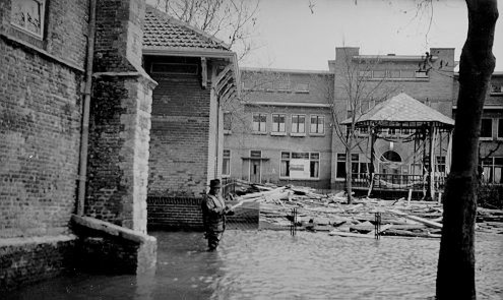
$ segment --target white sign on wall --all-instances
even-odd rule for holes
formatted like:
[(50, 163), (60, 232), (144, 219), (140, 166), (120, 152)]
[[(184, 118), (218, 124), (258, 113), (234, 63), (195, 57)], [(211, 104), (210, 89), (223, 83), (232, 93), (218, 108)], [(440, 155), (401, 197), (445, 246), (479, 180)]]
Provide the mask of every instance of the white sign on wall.
[(290, 178), (295, 179), (309, 179), (310, 177), (310, 160), (306, 159), (291, 159), (290, 162)]

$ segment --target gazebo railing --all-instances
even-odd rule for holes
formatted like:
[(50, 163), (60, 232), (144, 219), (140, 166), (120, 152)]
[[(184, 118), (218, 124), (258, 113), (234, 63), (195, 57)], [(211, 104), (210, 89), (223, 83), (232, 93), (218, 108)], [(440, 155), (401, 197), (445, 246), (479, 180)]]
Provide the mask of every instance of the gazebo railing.
[[(359, 188), (370, 188), (371, 184), (373, 189), (391, 190), (426, 189), (428, 184), (428, 180), (427, 176), (421, 175), (375, 173), (373, 177), (373, 183), (371, 183), (370, 175), (366, 173), (357, 173), (352, 175), (352, 187)], [(445, 176), (436, 175), (434, 183), (435, 190), (443, 190), (445, 183)]]

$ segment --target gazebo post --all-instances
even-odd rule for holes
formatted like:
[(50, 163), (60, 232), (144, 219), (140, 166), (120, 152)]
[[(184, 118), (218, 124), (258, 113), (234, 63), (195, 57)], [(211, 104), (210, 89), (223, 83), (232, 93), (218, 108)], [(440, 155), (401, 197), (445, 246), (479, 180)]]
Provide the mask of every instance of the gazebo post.
[(375, 170), (374, 165), (374, 151), (375, 135), (375, 125), (372, 121), (369, 124), (369, 130), (371, 147), (370, 158), (369, 172), (370, 178), (369, 187), (368, 191), (367, 196), (370, 197), (374, 184), (374, 174)]
[(434, 170), (433, 168), (434, 158), (434, 144), (435, 128), (433, 123), (430, 124), (429, 133), (429, 138), (430, 142), (429, 147), (429, 158), (428, 179), (428, 191), (427, 195), (428, 200), (434, 200), (434, 178), (433, 174)]

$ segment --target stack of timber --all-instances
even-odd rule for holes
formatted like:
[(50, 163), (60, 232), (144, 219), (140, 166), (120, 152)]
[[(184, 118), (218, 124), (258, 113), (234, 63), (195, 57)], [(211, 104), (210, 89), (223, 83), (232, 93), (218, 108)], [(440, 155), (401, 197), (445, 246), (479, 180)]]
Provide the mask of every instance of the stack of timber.
[[(381, 221), (379, 235), (384, 236), (392, 236), (426, 238), (441, 238), (443, 206), (433, 201), (408, 201), (403, 198), (394, 201), (371, 198), (353, 198), (352, 204), (347, 204), (347, 198), (344, 192), (320, 192), (312, 188), (289, 185), (285, 186), (278, 186), (271, 184), (256, 184), (239, 180), (236, 194), (232, 199), (238, 201), (237, 210), (241, 202), (260, 202), (260, 229), (289, 230), (293, 225), (298, 230), (304, 230), (314, 232), (324, 232), (334, 236), (340, 236), (370, 238), (375, 238), (375, 215), (379, 212)], [(495, 234), (503, 234), (503, 210), (478, 208), (476, 231)]]

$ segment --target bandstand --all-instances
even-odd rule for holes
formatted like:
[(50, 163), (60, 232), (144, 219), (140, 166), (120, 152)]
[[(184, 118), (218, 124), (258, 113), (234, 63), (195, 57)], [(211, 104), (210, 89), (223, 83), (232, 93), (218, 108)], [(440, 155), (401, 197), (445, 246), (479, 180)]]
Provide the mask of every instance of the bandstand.
[(413, 197), (428, 200), (438, 199), (443, 191), (446, 177), (450, 170), (451, 143), (452, 131), (454, 127), (454, 120), (404, 93), (402, 93), (377, 105), (369, 111), (355, 118), (346, 120), (340, 124), (349, 126), (354, 122), (354, 133), (360, 145), (367, 145), (361, 148), (368, 159), (367, 172), (352, 174), (352, 186), (355, 191), (366, 191), (369, 196), (378, 193), (394, 192), (407, 193), (409, 198)]

